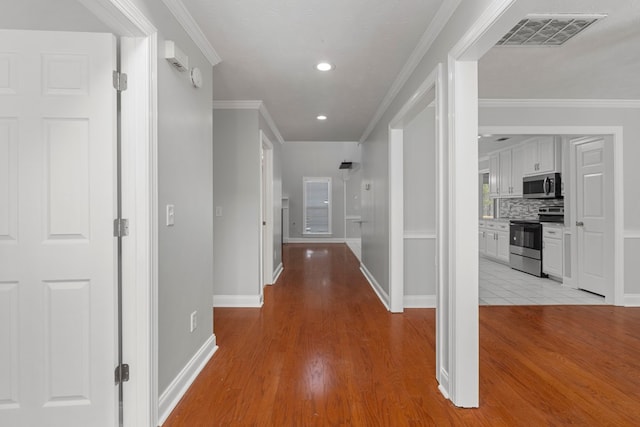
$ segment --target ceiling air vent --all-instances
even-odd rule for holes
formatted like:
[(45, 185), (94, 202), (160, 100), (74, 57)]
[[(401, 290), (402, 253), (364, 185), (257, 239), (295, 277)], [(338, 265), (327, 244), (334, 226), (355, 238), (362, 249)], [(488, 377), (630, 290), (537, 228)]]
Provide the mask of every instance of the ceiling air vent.
[(596, 15), (531, 15), (522, 20), (497, 42), (496, 46), (560, 46), (578, 34), (598, 20), (607, 16), (603, 14)]

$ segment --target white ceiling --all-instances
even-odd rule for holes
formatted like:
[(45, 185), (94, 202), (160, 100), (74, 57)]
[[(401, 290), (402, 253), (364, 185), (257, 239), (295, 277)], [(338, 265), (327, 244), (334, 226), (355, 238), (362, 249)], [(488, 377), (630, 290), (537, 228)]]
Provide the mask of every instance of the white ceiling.
[[(438, 9), (451, 5), (452, 0), (262, 0), (182, 0), (222, 59), (214, 69), (213, 100), (263, 100), (282, 134), (286, 140), (359, 140), (392, 84), (427, 30)], [(492, 48), (479, 62), (479, 94), (481, 98), (640, 99), (640, 0), (517, 0), (535, 12), (608, 13), (607, 17), (561, 47), (514, 47)], [(0, 16), (0, 28), (88, 31), (108, 31), (107, 27), (75, 0), (21, 0), (4, 2)], [(329, 60), (337, 66), (336, 70), (323, 75), (313, 69), (318, 60)], [(329, 115), (327, 122), (319, 122), (314, 118), (321, 113)]]
[(640, 99), (640, 5), (639, 0), (582, 0), (577, 8), (569, 1), (555, 1), (553, 7), (541, 5), (538, 13), (558, 11), (568, 13), (607, 13), (607, 17), (595, 23), (562, 46), (554, 47), (493, 47), (478, 63), (479, 83), (479, 94), (480, 98), (603, 99)]
[[(256, 0), (234, 1), (182, 0), (222, 59), (214, 68), (214, 100), (263, 100), (285, 140), (321, 140), (354, 141), (360, 138), (396, 77), (425, 32), (443, 0)], [(321, 73), (314, 69), (315, 63), (325, 59), (337, 66), (333, 72)], [(317, 114), (326, 114), (329, 118), (324, 123), (316, 120)]]

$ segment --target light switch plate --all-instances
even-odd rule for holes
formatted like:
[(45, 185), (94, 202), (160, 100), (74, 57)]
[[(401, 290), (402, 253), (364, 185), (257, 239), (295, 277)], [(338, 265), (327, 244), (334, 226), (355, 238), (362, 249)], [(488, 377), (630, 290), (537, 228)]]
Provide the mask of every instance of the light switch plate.
[(168, 204), (166, 207), (166, 225), (169, 226), (173, 226), (175, 221), (174, 206), (173, 204)]

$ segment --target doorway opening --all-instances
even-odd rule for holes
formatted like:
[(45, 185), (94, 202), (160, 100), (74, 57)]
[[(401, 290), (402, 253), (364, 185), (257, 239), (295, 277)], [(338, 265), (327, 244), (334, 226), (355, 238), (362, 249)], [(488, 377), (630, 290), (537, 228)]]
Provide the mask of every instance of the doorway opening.
[(262, 303), (264, 298), (264, 286), (269, 285), (274, 283), (274, 243), (273, 239), (274, 221), (273, 180), (273, 144), (261, 129), (260, 133), (261, 173), (260, 188), (261, 210), (260, 265), (261, 277), (259, 281), (260, 285), (260, 303)]

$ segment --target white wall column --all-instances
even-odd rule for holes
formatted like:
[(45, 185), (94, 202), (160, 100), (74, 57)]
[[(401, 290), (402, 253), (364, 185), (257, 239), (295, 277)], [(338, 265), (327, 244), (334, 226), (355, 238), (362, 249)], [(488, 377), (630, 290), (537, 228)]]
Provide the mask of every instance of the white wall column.
[(450, 281), (449, 316), (450, 396), (455, 405), (462, 407), (477, 407), (479, 403), (479, 341), (478, 276), (477, 192), (478, 166), (477, 134), (478, 126), (478, 100), (477, 61), (459, 61), (449, 58), (449, 110), (450, 126), (449, 145), (450, 187), (449, 204), (450, 230), (449, 263)]

